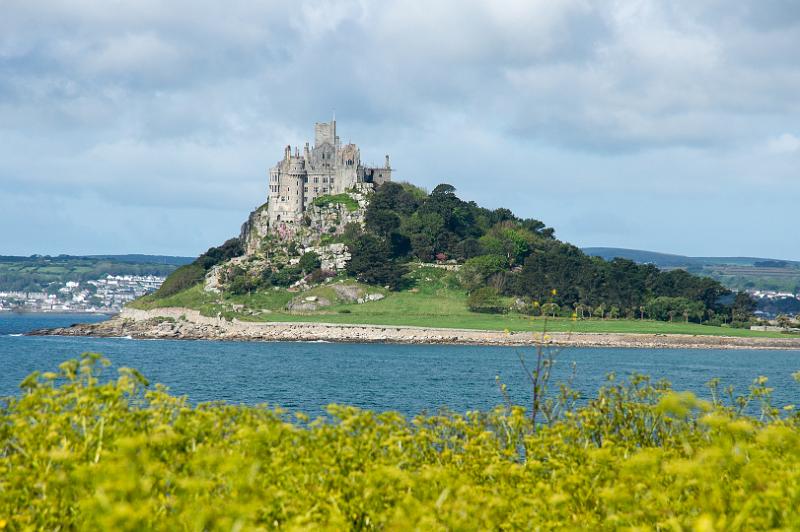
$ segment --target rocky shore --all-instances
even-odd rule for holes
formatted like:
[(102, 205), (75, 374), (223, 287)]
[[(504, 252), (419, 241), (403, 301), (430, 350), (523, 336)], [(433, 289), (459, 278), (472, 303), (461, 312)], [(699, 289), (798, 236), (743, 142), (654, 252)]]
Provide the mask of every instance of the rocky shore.
[(102, 337), (129, 337), (137, 339), (168, 339), (250, 341), (316, 341), (368, 343), (430, 344), (494, 345), (529, 346), (544, 343), (555, 346), (645, 348), (800, 349), (800, 338), (749, 338), (709, 336), (649, 334), (592, 333), (550, 333), (543, 338), (541, 334), (526, 332), (505, 333), (500, 331), (390, 326), (287, 322), (250, 322), (202, 316), (198, 311), (175, 308), (146, 311), (125, 308), (121, 314), (103, 322), (91, 324), (77, 324), (70, 327), (32, 331), (31, 335), (87, 336)]

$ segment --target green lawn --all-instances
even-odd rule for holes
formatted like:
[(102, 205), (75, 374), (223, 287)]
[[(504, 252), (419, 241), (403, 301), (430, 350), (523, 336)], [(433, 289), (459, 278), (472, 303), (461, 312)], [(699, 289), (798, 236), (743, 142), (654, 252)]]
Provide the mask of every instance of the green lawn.
[[(330, 284), (319, 286), (302, 293), (270, 289), (239, 296), (230, 295), (220, 296), (205, 293), (199, 285), (165, 299), (156, 300), (149, 296), (130, 305), (136, 308), (185, 307), (199, 310), (205, 315), (213, 316), (222, 313), (225, 317), (251, 321), (266, 321), (321, 322), (347, 324), (398, 325), (429, 327), (521, 331), (540, 331), (565, 332), (679, 334), (752, 337), (791, 337), (786, 334), (685, 323), (622, 319), (613, 320), (587, 319), (574, 321), (568, 318), (532, 318), (514, 313), (499, 315), (473, 313), (467, 310), (465, 293), (454, 285), (446, 271), (422, 267), (409, 273), (413, 288), (395, 292), (356, 283), (352, 280), (341, 278), (333, 282), (358, 286), (365, 293), (383, 293), (386, 299), (361, 304), (347, 303), (340, 300)], [(335, 303), (319, 311), (301, 314), (287, 312), (284, 307), (293, 297), (305, 297), (312, 295), (325, 298)]]
[(333, 195), (325, 195), (319, 196), (313, 200), (313, 204), (317, 206), (323, 206), (333, 204), (342, 204), (351, 212), (358, 210), (358, 202), (345, 192), (341, 194)]

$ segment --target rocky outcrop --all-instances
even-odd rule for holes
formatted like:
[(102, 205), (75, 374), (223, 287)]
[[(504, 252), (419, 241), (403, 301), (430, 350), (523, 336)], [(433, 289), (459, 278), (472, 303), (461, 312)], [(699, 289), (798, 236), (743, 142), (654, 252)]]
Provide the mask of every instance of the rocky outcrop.
[(319, 256), (321, 264), (321, 269), (327, 271), (340, 271), (345, 269), (347, 263), (352, 257), (344, 243), (335, 243), (333, 244), (305, 247), (302, 253), (313, 252)]
[(245, 255), (254, 255), (259, 249), (263, 240), (269, 232), (268, 203), (266, 203), (250, 213), (247, 221), (242, 225), (240, 236), (240, 240), (245, 250)]
[[(309, 206), (304, 215), (305, 228), (296, 232), (295, 236), (303, 246), (312, 246), (318, 243), (324, 235), (332, 236), (341, 235), (348, 224), (354, 224), (364, 227), (365, 215), (369, 200), (368, 195), (370, 189), (364, 188), (363, 190), (347, 192), (347, 196), (351, 199), (353, 203), (335, 202)], [(352, 203), (356, 204), (358, 208), (352, 209)]]
[(527, 332), (506, 333), (497, 331), (369, 325), (351, 325), (324, 323), (251, 322), (203, 316), (197, 311), (178, 308), (166, 308), (147, 311), (126, 309), (118, 316), (101, 323), (75, 325), (71, 327), (34, 331), (32, 335), (123, 337), (147, 339), (196, 339), (250, 341), (320, 341), (370, 343), (493, 345), (504, 346), (560, 346), (638, 348), (762, 349), (800, 349), (800, 338), (751, 338), (681, 335), (643, 334), (555, 333), (545, 335)]
[(361, 186), (342, 195), (347, 198), (347, 201), (336, 200), (330, 195), (331, 201), (324, 202), (325, 197), (318, 198), (319, 203), (313, 203), (307, 207), (301, 222), (288, 225), (284, 224), (279, 227), (271, 228), (269, 222), (267, 204), (263, 205), (251, 213), (241, 229), (240, 238), (244, 246), (246, 255), (254, 255), (264, 250), (262, 244), (267, 237), (271, 236), (281, 242), (292, 240), (302, 247), (312, 247), (321, 245), (325, 238), (331, 238), (342, 234), (347, 224), (355, 224), (363, 227), (370, 194), (372, 188), (372, 184), (362, 184)]
[(320, 309), (331, 305), (331, 302), (327, 299), (323, 297), (313, 296), (299, 296), (294, 298), (286, 305), (286, 309), (291, 312), (299, 313), (316, 311)]

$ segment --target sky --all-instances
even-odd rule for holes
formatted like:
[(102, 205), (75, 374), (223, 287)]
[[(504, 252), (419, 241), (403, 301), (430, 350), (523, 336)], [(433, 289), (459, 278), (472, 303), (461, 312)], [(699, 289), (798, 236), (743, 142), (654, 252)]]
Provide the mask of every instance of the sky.
[(798, 206), (800, 187), (800, 3), (796, 0), (482, 0), (226, 0), (0, 0), (0, 255), (142, 253), (194, 256), (236, 234), (249, 212), (267, 199), (267, 169), (281, 158), (284, 146), (313, 141), (313, 124), (336, 115), (340, 138), (360, 144), (362, 160), (379, 164), (390, 153), (396, 178), (430, 189), (443, 181), (456, 187), (458, 196), (490, 208), (509, 207), (519, 216), (538, 218), (556, 229), (557, 237), (581, 246), (626, 247), (697, 256), (756, 256), (800, 260)]

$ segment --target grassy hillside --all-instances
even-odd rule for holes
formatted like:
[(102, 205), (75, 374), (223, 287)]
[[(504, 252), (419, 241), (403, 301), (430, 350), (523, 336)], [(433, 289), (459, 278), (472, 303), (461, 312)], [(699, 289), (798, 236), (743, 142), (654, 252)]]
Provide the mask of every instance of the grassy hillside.
[[(360, 283), (341, 275), (330, 283), (301, 292), (291, 292), (286, 289), (265, 289), (242, 295), (218, 295), (205, 293), (200, 284), (166, 298), (147, 296), (129, 305), (134, 308), (147, 309), (169, 307), (182, 307), (200, 310), (204, 315), (215, 316), (219, 313), (229, 318), (252, 321), (273, 321), (318, 322), (348, 324), (396, 325), (493, 330), (528, 331), (541, 331), (546, 327), (551, 332), (607, 332), (712, 335), (764, 337), (787, 337), (785, 334), (688, 323), (625, 319), (584, 319), (531, 317), (515, 312), (504, 314), (485, 314), (468, 311), (466, 293), (458, 286), (453, 273), (436, 268), (414, 266), (406, 276), (408, 288), (394, 292)], [(285, 306), (293, 299), (303, 300), (308, 297), (326, 298), (333, 304), (315, 311), (289, 312)], [(338, 285), (352, 287), (364, 294), (380, 293), (385, 299), (361, 303), (343, 300), (333, 288)], [(505, 303), (511, 307), (513, 300), (507, 297)]]

